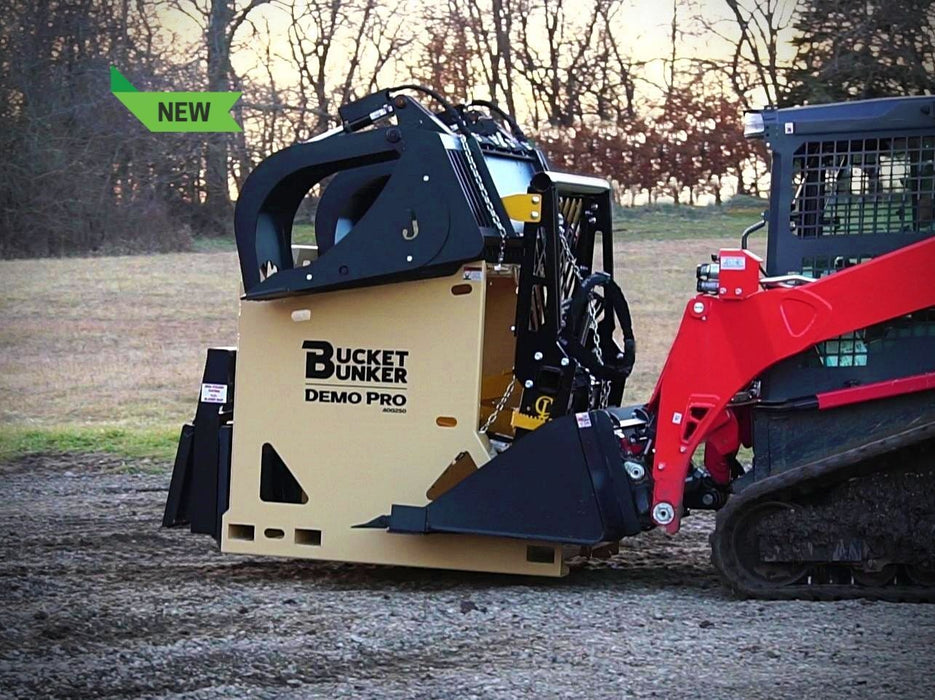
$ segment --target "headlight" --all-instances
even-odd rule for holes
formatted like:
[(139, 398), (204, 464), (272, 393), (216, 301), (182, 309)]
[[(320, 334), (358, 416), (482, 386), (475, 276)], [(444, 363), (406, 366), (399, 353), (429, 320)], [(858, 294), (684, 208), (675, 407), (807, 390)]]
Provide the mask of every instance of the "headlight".
[(747, 138), (755, 138), (762, 137), (765, 131), (765, 126), (763, 117), (760, 112), (746, 112), (744, 116), (744, 136)]

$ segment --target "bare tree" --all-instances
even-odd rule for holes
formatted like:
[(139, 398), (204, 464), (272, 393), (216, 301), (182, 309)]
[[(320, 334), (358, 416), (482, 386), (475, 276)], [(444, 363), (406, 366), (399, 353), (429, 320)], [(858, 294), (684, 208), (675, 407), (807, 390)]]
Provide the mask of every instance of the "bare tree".
[(583, 17), (583, 21), (575, 22), (570, 19), (566, 0), (542, 0), (520, 17), (519, 31), (522, 36), (534, 36), (537, 30), (544, 30), (544, 40), (540, 42), (523, 41), (520, 45), (519, 71), (534, 93), (533, 112), (536, 122), (544, 121), (553, 126), (570, 127), (583, 113), (583, 95), (590, 80), (590, 70), (593, 66), (593, 54), (589, 51), (594, 43), (602, 0), (593, 0), (584, 7), (576, 3), (572, 9), (573, 14)]
[[(220, 92), (227, 91), (240, 82), (232, 67), (231, 56), (235, 36), (255, 9), (272, 1), (270, 0), (245, 0), (239, 3), (234, 0), (171, 0), (170, 5), (199, 23), (203, 30), (205, 58), (207, 68), (206, 85), (209, 91)], [(229, 150), (233, 139), (227, 134), (210, 134), (205, 141), (204, 186), (203, 231), (221, 234), (230, 230), (229, 222), (231, 215)]]
[(695, 18), (706, 31), (723, 41), (730, 49), (730, 58), (725, 61), (706, 58), (699, 61), (722, 72), (745, 108), (761, 107), (765, 104), (777, 105), (783, 103), (787, 90), (787, 77), (790, 66), (784, 61), (781, 52), (782, 47), (790, 41), (794, 32), (794, 21), (799, 0), (722, 0), (730, 18), (721, 22), (710, 21), (702, 10)]
[(179, 171), (199, 172), (199, 143), (185, 135), (167, 141), (142, 129), (109, 92), (109, 63), (118, 60), (141, 89), (164, 89), (168, 86), (136, 74), (136, 65), (161, 74), (165, 67), (152, 32), (153, 6), (148, 1), (131, 4), (123, 0), (37, 0), (0, 0), (4, 21), (0, 27), (0, 146), (4, 155), (4, 168), (0, 170), (0, 253), (1, 257), (176, 248), (185, 244), (184, 207), (173, 206), (185, 200), (189, 193)]
[(312, 133), (326, 130), (336, 117), (336, 107), (360, 95), (361, 90), (375, 87), (381, 73), (391, 60), (398, 55), (411, 40), (403, 17), (378, 0), (310, 0), (300, 10), (295, 4), (289, 5), (290, 25), (288, 30), (289, 58), (298, 75), (297, 97), (300, 107), (294, 123), (297, 138), (305, 138)]

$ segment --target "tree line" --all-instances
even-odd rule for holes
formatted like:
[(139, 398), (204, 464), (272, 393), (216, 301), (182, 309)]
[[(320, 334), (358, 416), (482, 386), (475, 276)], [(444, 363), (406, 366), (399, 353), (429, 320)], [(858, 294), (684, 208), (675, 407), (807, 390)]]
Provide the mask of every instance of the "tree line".
[[(5, 163), (0, 172), (0, 257), (183, 249), (195, 235), (230, 235), (233, 198), (249, 171), (270, 152), (335, 126), (338, 106), (381, 87), (416, 81), (453, 99), (490, 98), (518, 117), (558, 167), (603, 175), (612, 181), (621, 205), (661, 200), (695, 204), (702, 196), (720, 203), (725, 193), (760, 194), (767, 168), (761, 144), (742, 139), (742, 110), (762, 106), (906, 94), (931, 94), (935, 88), (935, 0), (711, 0), (660, 0), (671, 19), (668, 47), (655, 57), (638, 57), (632, 35), (622, 31), (630, 19), (628, 0), (460, 0), (392, 2), (385, 0), (0, 0), (0, 141)], [(109, 94), (109, 65), (116, 65), (140, 90), (241, 90), (233, 115), (246, 129), (240, 134), (150, 134)], [(700, 40), (713, 46), (710, 52), (684, 49)]]

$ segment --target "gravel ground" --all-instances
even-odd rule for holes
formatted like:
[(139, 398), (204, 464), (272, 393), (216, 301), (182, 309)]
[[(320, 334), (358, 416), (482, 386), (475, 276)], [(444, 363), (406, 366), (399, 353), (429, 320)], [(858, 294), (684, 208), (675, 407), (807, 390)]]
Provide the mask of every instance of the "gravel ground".
[(755, 698), (802, 697), (935, 698), (932, 645), (935, 641), (935, 606), (854, 601), (834, 603), (743, 601), (722, 591), (709, 566), (706, 540), (711, 518), (691, 518), (678, 538), (654, 533), (629, 541), (618, 556), (555, 581), (398, 568), (339, 565), (218, 554), (209, 538), (159, 528), (169, 474), (160, 465), (128, 463), (103, 455), (48, 455), (0, 465), (3, 500), (0, 509), (0, 694), (4, 697), (439, 697), (658, 697)]

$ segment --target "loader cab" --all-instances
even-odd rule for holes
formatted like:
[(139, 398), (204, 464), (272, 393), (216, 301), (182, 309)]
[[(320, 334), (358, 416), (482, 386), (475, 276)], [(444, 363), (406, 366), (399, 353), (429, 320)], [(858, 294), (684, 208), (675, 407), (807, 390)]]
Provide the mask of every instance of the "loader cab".
[[(794, 273), (818, 279), (935, 235), (935, 97), (924, 96), (766, 110), (748, 114), (746, 135), (766, 140), (772, 155), (766, 272), (769, 277)], [(774, 467), (792, 466), (805, 450), (795, 448), (803, 433), (799, 418), (788, 408), (817, 393), (935, 371), (935, 309), (928, 309), (824, 342), (799, 355), (780, 362), (761, 378), (762, 406), (757, 418), (758, 444), (771, 446), (757, 455), (758, 462), (774, 460)], [(888, 411), (889, 416), (911, 417), (915, 409), (910, 400), (904, 411)], [(887, 294), (885, 289), (867, 288), (862, 294)], [(933, 284), (930, 280), (908, 279), (905, 284)], [(866, 407), (868, 421), (874, 406)], [(818, 435), (816, 441), (834, 439)]]

